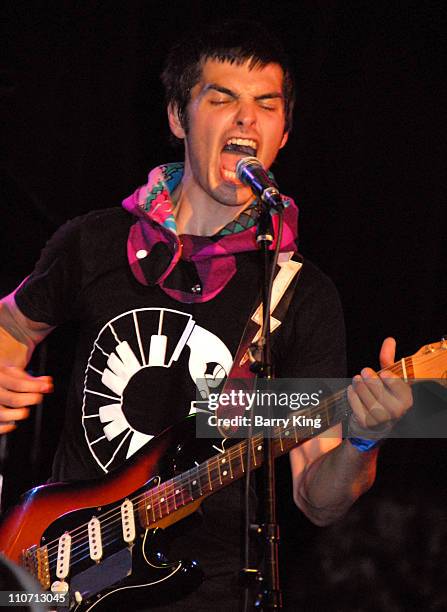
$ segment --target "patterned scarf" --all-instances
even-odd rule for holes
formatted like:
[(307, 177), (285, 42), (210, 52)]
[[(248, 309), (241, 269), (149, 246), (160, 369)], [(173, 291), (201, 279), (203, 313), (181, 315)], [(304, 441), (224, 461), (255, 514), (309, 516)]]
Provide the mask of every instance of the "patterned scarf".
[[(236, 272), (236, 253), (257, 250), (256, 237), (257, 206), (255, 202), (216, 234), (210, 237), (187, 235), (178, 235), (170, 196), (183, 177), (183, 163), (170, 163), (156, 168), (150, 172), (147, 184), (137, 189), (135, 193), (123, 201), (123, 207), (139, 219), (130, 229), (127, 245), (128, 260), (135, 278), (144, 285), (153, 286), (157, 284), (171, 297), (183, 303), (199, 303), (211, 300), (224, 288)], [(296, 251), (296, 245), (298, 209), (292, 199), (282, 196), (285, 207), (281, 251)], [(278, 229), (278, 215), (273, 210), (272, 219), (276, 236)]]

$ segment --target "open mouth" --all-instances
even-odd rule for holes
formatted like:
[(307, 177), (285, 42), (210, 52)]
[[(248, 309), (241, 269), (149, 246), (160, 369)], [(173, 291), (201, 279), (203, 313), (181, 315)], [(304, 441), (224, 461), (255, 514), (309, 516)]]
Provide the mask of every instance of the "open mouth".
[(251, 139), (235, 138), (229, 138), (221, 151), (221, 171), (225, 180), (234, 183), (241, 184), (236, 175), (236, 166), (238, 161), (242, 158), (248, 156), (256, 156), (257, 148), (257, 142)]

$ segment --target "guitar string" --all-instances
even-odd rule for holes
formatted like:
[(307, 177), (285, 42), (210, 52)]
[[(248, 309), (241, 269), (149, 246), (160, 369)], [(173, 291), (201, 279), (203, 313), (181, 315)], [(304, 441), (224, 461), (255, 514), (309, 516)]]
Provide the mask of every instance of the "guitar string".
[[(139, 499), (145, 496), (153, 498), (156, 492), (159, 496), (159, 491), (163, 486), (166, 492), (168, 488), (167, 484), (171, 483), (174, 490), (174, 479), (170, 479), (170, 480), (144, 492), (132, 500), (137, 503)], [(328, 408), (335, 404), (344, 397), (346, 391), (345, 389), (335, 394), (325, 402), (324, 408)], [(207, 473), (210, 466), (212, 470), (219, 466), (220, 462), (216, 459), (220, 456), (215, 457), (210, 459), (205, 462), (206, 467)], [(170, 514), (169, 509), (169, 502), (177, 496), (177, 494), (172, 495), (172, 493), (165, 496), (165, 500), (161, 503), (160, 499), (156, 500), (158, 504), (165, 503), (167, 504), (167, 514), (161, 517), (166, 516)], [(395, 362), (397, 363), (386, 369), (396, 372), (400, 372), (402, 368), (400, 362)], [(311, 410), (307, 412), (308, 416), (312, 415), (320, 414), (322, 406), (318, 406), (315, 410)], [(428, 361), (438, 356), (431, 354), (421, 356), (423, 361)], [(240, 454), (239, 444), (230, 448), (225, 454), (230, 453), (238, 446), (236, 455)], [(189, 470), (180, 477), (180, 481), (177, 483), (180, 486), (185, 483), (182, 483), (183, 478), (186, 474), (193, 470)], [(87, 525), (87, 522), (85, 525), (81, 525), (71, 532), (73, 534)], [(197, 471), (194, 467), (193, 471), (199, 473), (200, 468), (202, 471), (205, 469), (205, 465), (202, 464)], [(107, 522), (101, 522), (101, 529), (106, 529), (108, 524)], [(102, 515), (101, 519), (103, 520), (106, 515), (115, 510), (116, 509), (112, 509)], [(194, 501), (194, 497), (191, 500), (185, 503), (180, 504), (180, 507), (187, 505), (193, 501)], [(47, 550), (51, 550), (51, 544), (59, 541), (55, 540), (47, 545), (47, 546)], [(112, 522), (118, 522), (121, 515), (120, 511), (118, 520), (113, 517), (108, 517), (113, 519)], [(221, 482), (221, 477), (217, 478), (213, 484), (217, 483), (218, 481)], [(157, 522), (162, 519), (160, 517), (154, 521), (149, 522)], [(212, 467), (210, 464), (214, 461), (216, 465)], [(79, 537), (75, 542), (79, 544), (80, 540)], [(258, 436), (260, 442), (262, 439), (262, 435)], [(284, 432), (291, 432), (287, 428)], [(48, 553), (52, 556), (52, 551)], [(229, 454), (229, 458), (231, 462), (231, 457)], [(190, 484), (187, 478), (187, 484)], [(175, 506), (172, 511), (176, 510)], [(305, 436), (301, 436), (301, 438), (305, 438)], [(87, 531), (87, 537), (88, 535), (88, 529)], [(83, 534), (80, 535), (83, 537)], [(311, 431), (308, 433), (312, 433)], [(48, 549), (49, 545), (50, 549)], [(183, 497), (183, 490), (182, 495)]]
[[(169, 482), (171, 481), (167, 481), (166, 483), (161, 483), (155, 487), (151, 489), (150, 490), (150, 491), (154, 491), (158, 488), (159, 489)], [(79, 529), (83, 527), (88, 525), (88, 523), (84, 523), (86, 524), (80, 526), (68, 533), (73, 534)], [(226, 453), (231, 452), (235, 450), (237, 450), (238, 445), (233, 445), (235, 446), (230, 447)], [(262, 439), (262, 435), (261, 434), (257, 434), (257, 436), (253, 439), (257, 440), (257, 439), (261, 440)], [(110, 512), (114, 510), (112, 509), (101, 515), (102, 518), (106, 516)], [(218, 457), (221, 457), (218, 455), (215, 456), (206, 461), (210, 461), (214, 460)], [(191, 472), (196, 470), (196, 468), (192, 468), (192, 469), (186, 471), (184, 474), (186, 474), (191, 471)], [(321, 409), (318, 411), (310, 411), (309, 415), (311, 413), (318, 414), (321, 410)], [(146, 491), (139, 495), (144, 496), (149, 491)], [(47, 547), (51, 545), (54, 542), (47, 543)], [(199, 467), (203, 468), (203, 464)], [(172, 481), (179, 477), (175, 477)], [(335, 401), (331, 403), (336, 403)], [(139, 499), (137, 498), (139, 497), (135, 498), (133, 499)], [(220, 455), (223, 456), (224, 454)], [(289, 431), (291, 430), (286, 430)], [(245, 444), (245, 439), (244, 442)]]
[[(193, 468), (183, 473), (177, 483), (178, 487), (174, 487), (174, 479), (170, 480), (144, 492), (130, 500), (140, 506), (142, 500), (145, 504), (149, 501), (152, 501), (152, 507), (157, 503), (161, 511), (161, 504), (166, 503), (168, 512), (165, 514), (161, 512), (162, 516), (154, 519), (150, 519), (149, 523), (156, 523), (176, 510), (175, 506), (170, 510), (170, 501), (174, 500), (177, 501), (181, 494), (183, 499), (185, 491), (182, 487), (185, 484), (189, 485), (191, 482), (191, 477), (187, 475), (190, 471), (194, 476), (202, 477), (206, 473), (207, 485), (211, 482), (211, 490), (217, 483), (221, 484), (226, 477), (222, 476), (220, 459), (226, 455), (230, 462), (245, 452), (246, 442), (245, 440), (242, 445), (236, 444), (223, 454), (219, 456), (213, 457), (208, 460), (198, 468)], [(115, 512), (115, 515), (108, 517), (108, 521), (103, 520), (105, 516), (116, 509), (116, 507), (108, 511), (98, 518), (101, 523), (101, 531), (107, 529), (107, 526), (114, 523), (121, 523), (121, 510)], [(72, 543), (78, 544), (78, 546), (71, 549), (76, 551), (83, 537), (86, 542), (88, 539), (88, 528), (77, 539), (73, 539)], [(51, 542), (47, 546), (49, 557), (54, 557), (57, 552), (58, 545), (51, 548)], [(259, 434), (251, 440), (253, 445), (258, 444), (263, 441), (263, 435)], [(191, 498), (178, 504), (180, 509), (196, 500), (193, 496)], [(221, 475), (211, 479), (209, 476), (209, 469), (219, 471)], [(312, 435), (312, 429), (304, 430), (310, 435)], [(70, 532), (73, 533), (84, 526), (81, 526)], [(165, 490), (165, 495), (160, 494), (163, 487)], [(172, 492), (178, 489), (181, 488), (178, 494)], [(172, 487), (172, 491), (168, 493), (166, 491)], [(229, 485), (233, 479), (230, 479), (228, 482)], [(190, 496), (189, 490), (185, 492)], [(161, 502), (161, 497), (165, 498)], [(136, 510), (141, 511), (140, 507)], [(291, 428), (286, 430), (290, 432)], [(57, 539), (52, 542), (56, 543)]]
[[(145, 494), (150, 492), (152, 498), (153, 496), (153, 495), (159, 487), (163, 485), (159, 485), (159, 486), (144, 493), (139, 496), (139, 497), (143, 496), (143, 498)], [(107, 529), (106, 524), (104, 524), (100, 526), (103, 527), (101, 528), (105, 527), (104, 531), (104, 535), (106, 533)], [(211, 459), (207, 461), (207, 463), (211, 463), (213, 460), (214, 459), (214, 461), (217, 461), (217, 458), (212, 458)], [(167, 490), (167, 485), (168, 485), (170, 481), (166, 482), (168, 483), (161, 483), (165, 485), (165, 489)], [(167, 510), (168, 510), (167, 514), (169, 514), (169, 503), (167, 500)], [(105, 542), (105, 545), (110, 545), (110, 543), (109, 542)], [(157, 500), (159, 504), (165, 502), (160, 502), (160, 500)], [(162, 519), (156, 519), (155, 523), (156, 522), (157, 522)], [(219, 483), (221, 483), (221, 478), (219, 478)], [(234, 446), (233, 448), (232, 446), (232, 450), (235, 450)], [(194, 501), (194, 498), (192, 498), (191, 501)], [(217, 483), (217, 479), (216, 478), (215, 483)], [(174, 508), (174, 512), (176, 510), (175, 506)], [(174, 488), (173, 485), (173, 481), (172, 483), (172, 487)], [(135, 501), (137, 501), (137, 498), (135, 498)], [(424, 359), (427, 361), (428, 361), (428, 359)], [(218, 464), (218, 462), (216, 466), (217, 468)], [(188, 505), (186, 504), (181, 504), (184, 505)], [(115, 521), (113, 522), (117, 522), (119, 521)], [(79, 545), (77, 548), (79, 549)], [(236, 447), (238, 446), (237, 444)], [(214, 469), (216, 468), (211, 468)], [(189, 503), (191, 502), (186, 502)]]
[[(88, 538), (79, 538), (75, 541), (77, 545), (71, 549), (70, 564), (73, 565), (86, 559), (90, 558), (90, 548)], [(117, 537), (110, 541), (107, 536), (114, 535), (113, 531), (121, 533), (123, 531), (117, 527), (121, 524), (121, 513), (118, 517), (108, 521), (108, 522), (101, 525), (103, 549), (117, 541)], [(208, 477), (208, 469), (206, 469), (207, 481), (211, 486), (211, 491), (214, 486), (220, 484), (223, 486), (230, 484), (235, 480), (231, 479), (226, 482), (218, 476), (214, 477)], [(57, 561), (57, 551), (49, 554), (49, 563), (50, 567), (56, 565)], [(148, 499), (139, 499), (136, 510), (139, 513), (142, 504), (146, 505)], [(155, 523), (171, 513), (169, 512), (154, 520), (149, 521)], [(195, 501), (193, 497), (181, 506), (185, 506)], [(215, 465), (212, 469), (214, 471), (218, 467), (217, 456), (214, 461)], [(164, 503), (157, 499), (160, 510), (162, 504), (166, 503), (166, 497)], [(240, 457), (240, 450), (233, 455)], [(151, 493), (156, 490), (151, 488), (147, 493)], [(258, 442), (263, 440), (262, 436), (258, 436), (259, 438)], [(144, 497), (144, 493), (137, 497)], [(171, 511), (175, 513), (175, 508)], [(152, 496), (147, 494), (147, 497)], [(253, 439), (253, 444), (255, 443)]]
[[(220, 469), (220, 459), (227, 455), (231, 462), (236, 456), (239, 457), (241, 452), (245, 452), (246, 448), (246, 440), (232, 447), (222, 455), (213, 457), (206, 461), (200, 466), (187, 471), (180, 476), (180, 480), (177, 481), (178, 487), (174, 487), (174, 478), (144, 492), (129, 501), (137, 504), (144, 497), (152, 499), (147, 501), (153, 501), (155, 496), (155, 503), (161, 504), (166, 502), (169, 509), (169, 501), (175, 500), (178, 494), (167, 493), (168, 486), (177, 489), (184, 484), (190, 484), (190, 477), (187, 476), (189, 472), (196, 474), (200, 477), (205, 474), (208, 476), (209, 469)], [(97, 518), (101, 521), (101, 529), (105, 528), (108, 524), (107, 520), (111, 519), (117, 522), (121, 520), (121, 509), (108, 518), (107, 515), (116, 510), (116, 506)], [(84, 527), (84, 532), (78, 535), (82, 538), (88, 538), (88, 522), (68, 533), (72, 535), (72, 543), (80, 543), (79, 537), (75, 539), (75, 533)], [(345, 389), (330, 397), (324, 408), (330, 407), (336, 404), (343, 398), (344, 401)], [(49, 556), (53, 555), (53, 551), (57, 552), (59, 540), (54, 540), (47, 545), (47, 549)], [(302, 428), (300, 439), (305, 439), (308, 435), (312, 435), (312, 429)], [(263, 439), (262, 434), (259, 434), (252, 439), (252, 444), (259, 444)], [(307, 411), (307, 415), (315, 415), (321, 413), (321, 405), (314, 410)], [(164, 502), (160, 501), (162, 488), (165, 489)], [(180, 508), (195, 500), (193, 498), (185, 503), (180, 503)], [(170, 513), (169, 511), (167, 514), (149, 522), (157, 522)], [(285, 429), (283, 433), (295, 431), (295, 427)], [(213, 485), (221, 481), (221, 477), (214, 479)], [(336, 416), (345, 416), (345, 411)], [(185, 491), (181, 491), (182, 496)]]
[[(104, 547), (110, 546), (114, 542), (116, 542), (119, 537), (112, 540), (108, 540), (107, 536), (109, 532), (113, 529), (113, 523), (118, 523), (119, 519), (113, 521), (109, 521), (109, 524), (105, 523), (101, 525), (102, 534), (104, 535)], [(87, 547), (85, 546), (81, 547), (79, 544), (79, 538), (78, 541), (78, 546), (73, 549), (73, 551), (77, 550), (78, 554), (72, 556), (71, 561), (74, 563), (79, 562), (89, 557), (89, 554), (83, 556), (79, 559), (79, 553), (83, 553)], [(160, 504), (166, 502), (167, 506), (167, 514), (163, 515), (159, 518), (155, 520), (155, 523), (165, 516), (170, 515), (169, 504), (169, 495), (163, 502), (158, 499), (159, 507), (161, 511), (161, 507)], [(147, 494), (147, 498), (150, 494), (153, 498), (153, 494), (163, 485), (160, 485), (136, 497), (143, 497)], [(216, 469), (219, 465), (219, 461), (217, 461), (218, 456), (207, 461), (208, 464), (214, 461), (216, 465), (211, 469)], [(213, 484), (222, 484), (222, 479), (220, 474), (219, 478), (215, 478), (213, 481)], [(186, 505), (195, 500), (192, 497), (191, 500), (181, 505)], [(236, 450), (235, 447), (231, 447), (227, 453), (230, 453), (230, 451)], [(165, 486), (166, 491), (167, 487), (170, 481), (163, 483)], [(224, 484), (231, 484), (231, 479), (229, 482)], [(174, 511), (178, 508), (174, 507), (172, 511)], [(263, 436), (259, 436), (260, 440), (261, 441)], [(174, 488), (173, 481), (171, 486)], [(234, 445), (237, 447), (240, 445)], [(173, 498), (172, 494), (170, 498)], [(198, 471), (197, 469), (193, 471)], [(186, 481), (189, 483), (189, 480)], [(137, 498), (134, 499), (137, 501)], [(237, 454), (239, 455), (239, 451)], [(208, 467), (207, 470), (208, 473)], [(120, 530), (117, 531), (120, 532)]]
[[(191, 473), (198, 481), (202, 476), (206, 476), (206, 484), (200, 486), (201, 491), (212, 488), (221, 483), (221, 476), (211, 476), (210, 471), (219, 470), (221, 464), (219, 460), (225, 456), (223, 454), (212, 458), (197, 468), (193, 468), (183, 473), (180, 480), (175, 483), (179, 486), (174, 487), (174, 483), (169, 481), (142, 493), (130, 500), (136, 505), (135, 511), (140, 513), (143, 504), (151, 503), (155, 520), (148, 516), (147, 507), (145, 513), (149, 523), (155, 523), (176, 510), (175, 506), (170, 512), (164, 514), (161, 505), (166, 503), (167, 509), (172, 505), (168, 502), (175, 500), (178, 504), (179, 509), (195, 501), (188, 489), (191, 482)], [(101, 517), (97, 517), (101, 523), (101, 533), (111, 525), (121, 523), (121, 510), (116, 511), (116, 506)], [(243, 457), (244, 449), (237, 444), (226, 451), (225, 455), (231, 463), (236, 458), (241, 458), (241, 451)], [(72, 539), (72, 551), (77, 550), (81, 544), (89, 542), (88, 529)], [(57, 555), (58, 544), (52, 547), (51, 543), (47, 546), (48, 556), (51, 563)], [(180, 490), (179, 494), (168, 493), (163, 496), (161, 492), (162, 488), (168, 489), (168, 485), (174, 490)], [(251, 441), (253, 445), (262, 441), (262, 436), (259, 435)], [(104, 515), (115, 512), (105, 520)], [(189, 497), (184, 501), (185, 494)], [(187, 485), (186, 491), (182, 485)], [(159, 511), (155, 511), (157, 504)], [(243, 445), (246, 449), (246, 440)], [(231, 479), (228, 483), (229, 484), (235, 479)], [(165, 496), (164, 502), (160, 500)], [(162, 516), (157, 518), (159, 512)], [(225, 478), (223, 476), (222, 484)]]
[[(118, 537), (114, 537), (117, 533), (121, 534), (122, 530), (117, 526), (121, 524), (121, 516), (113, 520), (109, 520), (108, 523), (101, 524), (101, 532), (104, 549), (121, 539), (120, 534)], [(90, 558), (90, 547), (86, 538), (81, 545), (80, 539), (78, 539), (76, 544), (78, 545), (71, 550), (70, 564), (74, 565)], [(159, 510), (161, 511), (161, 504), (166, 503), (168, 511), (166, 515), (161, 512), (162, 516), (151, 522), (156, 523), (176, 510), (175, 506), (170, 513), (169, 508), (170, 508), (168, 500), (169, 496), (162, 502), (158, 499)], [(212, 485), (220, 484), (224, 486), (229, 484), (234, 480), (232, 479), (223, 484), (222, 477), (215, 477), (212, 479), (208, 479)], [(146, 499), (139, 499), (136, 510), (140, 512), (142, 503), (146, 504), (148, 500)], [(57, 558), (55, 559), (53, 554), (53, 558), (49, 560), (50, 566), (56, 564)], [(217, 460), (219, 456), (211, 459), (216, 464), (213, 470), (217, 468), (219, 463)], [(159, 487), (150, 490), (146, 493), (149, 494), (154, 493), (161, 485), (157, 486)], [(183, 505), (184, 506), (195, 501), (193, 497)], [(140, 498), (145, 496), (144, 492), (138, 496)], [(259, 437), (259, 442), (263, 440), (262, 436), (256, 436)], [(231, 447), (228, 452), (235, 449)], [(108, 536), (113, 536), (111, 541)], [(239, 450), (236, 455), (240, 456)], [(253, 438), (252, 444), (255, 443)]]
[[(170, 480), (144, 492), (130, 500), (134, 503), (139, 503), (140, 499), (146, 497), (145, 504), (148, 501), (154, 501), (154, 496), (162, 516), (150, 521), (155, 523), (176, 510), (175, 505), (175, 498), (179, 495), (172, 492), (168, 493), (168, 485), (177, 491), (178, 487), (174, 487), (174, 479)], [(182, 474), (177, 483), (181, 488), (183, 484), (190, 484), (190, 477), (188, 477), (188, 472), (192, 472), (195, 475), (202, 476), (205, 471), (210, 481), (209, 469), (215, 470), (216, 468), (221, 471), (220, 460), (224, 455), (220, 455), (209, 459), (197, 469), (194, 468)], [(116, 510), (116, 506), (99, 517), (98, 517), (101, 522), (101, 530), (106, 529), (108, 524), (111, 522), (110, 519), (114, 522), (119, 522), (121, 518), (121, 510), (120, 510), (108, 518), (108, 522), (104, 519), (107, 515)], [(243, 454), (245, 449), (243, 448), (246, 444), (245, 440), (241, 445), (237, 444), (224, 453), (231, 462), (236, 456), (240, 457), (241, 450)], [(343, 391), (339, 393), (337, 399), (333, 396), (328, 404), (336, 404), (337, 400), (344, 399), (345, 391), (344, 389)], [(84, 537), (88, 538), (88, 528), (76, 539), (72, 540), (73, 543), (79, 544)], [(263, 436), (259, 434), (251, 440), (253, 445), (263, 441)], [(50, 557), (53, 555), (53, 551), (58, 547), (58, 543), (52, 549), (51, 546), (52, 542), (47, 545), (47, 550)], [(313, 433), (311, 429), (304, 429), (305, 435), (301, 432), (300, 438), (304, 439)], [(168, 512), (165, 515), (161, 510), (161, 504), (166, 503)], [(215, 478), (212, 484), (216, 485), (217, 482), (221, 483), (222, 479), (222, 474), (220, 473), (219, 477)], [(185, 503), (179, 503), (180, 507), (184, 506), (194, 501), (194, 497)], [(174, 500), (174, 507), (170, 513), (169, 509), (170, 505), (169, 502)], [(287, 428), (283, 433), (295, 431), (295, 427)], [(70, 533), (73, 534), (85, 526), (79, 526)], [(165, 491), (164, 500), (160, 501), (163, 496), (160, 494), (163, 487)], [(313, 411), (310, 411), (306, 414), (317, 414), (317, 409)], [(345, 410), (340, 415), (345, 416)], [(321, 407), (319, 407), (318, 412), (319, 414), (321, 411)], [(183, 489), (181, 492), (183, 498), (184, 491)], [(52, 541), (56, 544), (57, 540)]]

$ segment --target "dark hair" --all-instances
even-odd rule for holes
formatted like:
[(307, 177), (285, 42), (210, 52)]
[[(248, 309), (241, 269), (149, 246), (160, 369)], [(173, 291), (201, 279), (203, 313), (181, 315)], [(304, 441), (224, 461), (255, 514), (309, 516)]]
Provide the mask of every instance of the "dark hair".
[(187, 106), (190, 100), (191, 91), (200, 79), (203, 63), (208, 59), (231, 62), (240, 65), (248, 61), (250, 69), (264, 66), (270, 63), (280, 64), (284, 74), (283, 90), (285, 109), (285, 131), (291, 131), (295, 91), (294, 80), (287, 55), (280, 41), (260, 24), (241, 20), (233, 20), (207, 27), (199, 32), (193, 31), (172, 47), (167, 57), (161, 77), (165, 90), (167, 104), (176, 107), (183, 128), (187, 131)]

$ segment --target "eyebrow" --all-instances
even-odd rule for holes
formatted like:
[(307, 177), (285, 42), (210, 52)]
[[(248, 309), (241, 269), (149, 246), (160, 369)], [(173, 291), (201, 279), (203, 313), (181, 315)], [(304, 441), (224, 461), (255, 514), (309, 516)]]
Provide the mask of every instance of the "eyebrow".
[[(213, 90), (218, 92), (229, 96), (236, 99), (240, 96), (228, 88), (219, 85), (215, 83), (208, 83), (204, 88), (202, 93), (204, 94), (208, 92), (209, 90)], [(256, 101), (260, 100), (271, 99), (283, 99), (284, 97), (281, 92), (268, 92), (255, 97)]]

